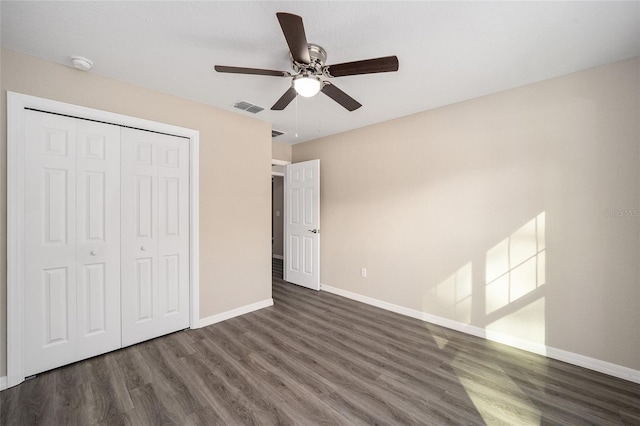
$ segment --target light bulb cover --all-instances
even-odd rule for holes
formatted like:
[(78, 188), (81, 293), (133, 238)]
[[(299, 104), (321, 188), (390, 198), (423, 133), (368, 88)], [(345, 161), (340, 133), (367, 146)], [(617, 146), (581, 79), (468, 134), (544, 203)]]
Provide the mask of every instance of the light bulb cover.
[(300, 96), (307, 97), (311, 97), (315, 95), (320, 91), (321, 87), (321, 80), (315, 76), (301, 75), (294, 78), (293, 82), (293, 86), (296, 91)]

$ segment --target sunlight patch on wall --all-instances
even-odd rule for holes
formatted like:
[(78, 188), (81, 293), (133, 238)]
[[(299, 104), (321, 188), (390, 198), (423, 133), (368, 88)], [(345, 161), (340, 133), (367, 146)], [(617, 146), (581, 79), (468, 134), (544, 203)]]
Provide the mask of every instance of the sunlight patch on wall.
[(463, 323), (469, 324), (471, 321), (472, 299), (472, 263), (468, 262), (449, 277), (436, 286), (432, 291), (432, 295), (435, 299), (440, 313), (450, 318)]
[(545, 213), (543, 212), (487, 252), (486, 257), (486, 313), (489, 314), (498, 310), (534, 291), (546, 283), (545, 271)]
[(546, 335), (545, 320), (545, 299), (543, 297), (529, 303), (515, 311), (506, 313), (494, 321), (486, 325), (487, 335), (495, 340), (501, 341), (501, 339), (493, 335), (494, 332), (504, 336), (511, 336), (526, 340), (526, 341), (543, 345), (545, 344)]
[[(541, 425), (541, 413), (534, 403), (497, 363), (488, 360), (487, 363), (492, 372), (490, 381), (484, 377), (478, 377), (477, 369), (464, 359), (464, 355), (459, 354), (452, 360), (451, 364), (457, 376), (486, 425), (501, 425), (505, 424), (516, 425)], [(501, 406), (517, 407), (515, 410), (499, 410)]]

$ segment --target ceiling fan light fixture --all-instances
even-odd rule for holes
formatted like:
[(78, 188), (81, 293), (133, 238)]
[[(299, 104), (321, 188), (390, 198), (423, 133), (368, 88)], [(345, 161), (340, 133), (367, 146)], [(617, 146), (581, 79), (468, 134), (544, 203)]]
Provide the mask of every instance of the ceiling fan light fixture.
[(300, 96), (307, 97), (312, 97), (316, 95), (320, 90), (322, 84), (320, 79), (316, 76), (301, 75), (294, 78), (293, 85), (294, 89)]

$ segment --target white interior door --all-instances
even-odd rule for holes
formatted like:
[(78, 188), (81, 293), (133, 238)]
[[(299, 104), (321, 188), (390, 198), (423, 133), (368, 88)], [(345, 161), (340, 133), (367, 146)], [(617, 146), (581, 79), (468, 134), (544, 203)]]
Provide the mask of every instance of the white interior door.
[(122, 134), (122, 342), (126, 346), (189, 327), (189, 139), (124, 128)]
[(25, 375), (31, 375), (115, 349), (120, 347), (120, 214), (119, 127), (32, 111), (25, 111), (25, 138), (25, 242), (24, 367)]
[(316, 290), (320, 290), (320, 160), (312, 160), (304, 162), (285, 165), (285, 177), (286, 181), (285, 190), (285, 246), (284, 279), (289, 282)]

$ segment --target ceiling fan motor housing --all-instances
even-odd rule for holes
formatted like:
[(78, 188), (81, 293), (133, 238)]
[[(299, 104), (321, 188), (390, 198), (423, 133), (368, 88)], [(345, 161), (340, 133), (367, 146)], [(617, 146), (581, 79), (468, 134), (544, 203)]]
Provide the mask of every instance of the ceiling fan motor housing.
[(314, 75), (322, 75), (324, 66), (326, 62), (327, 56), (325, 49), (318, 45), (310, 43), (308, 45), (309, 55), (311, 60), (309, 64), (299, 63), (294, 60), (290, 53), (290, 57), (292, 64), (292, 69), (297, 73), (306, 73)]

